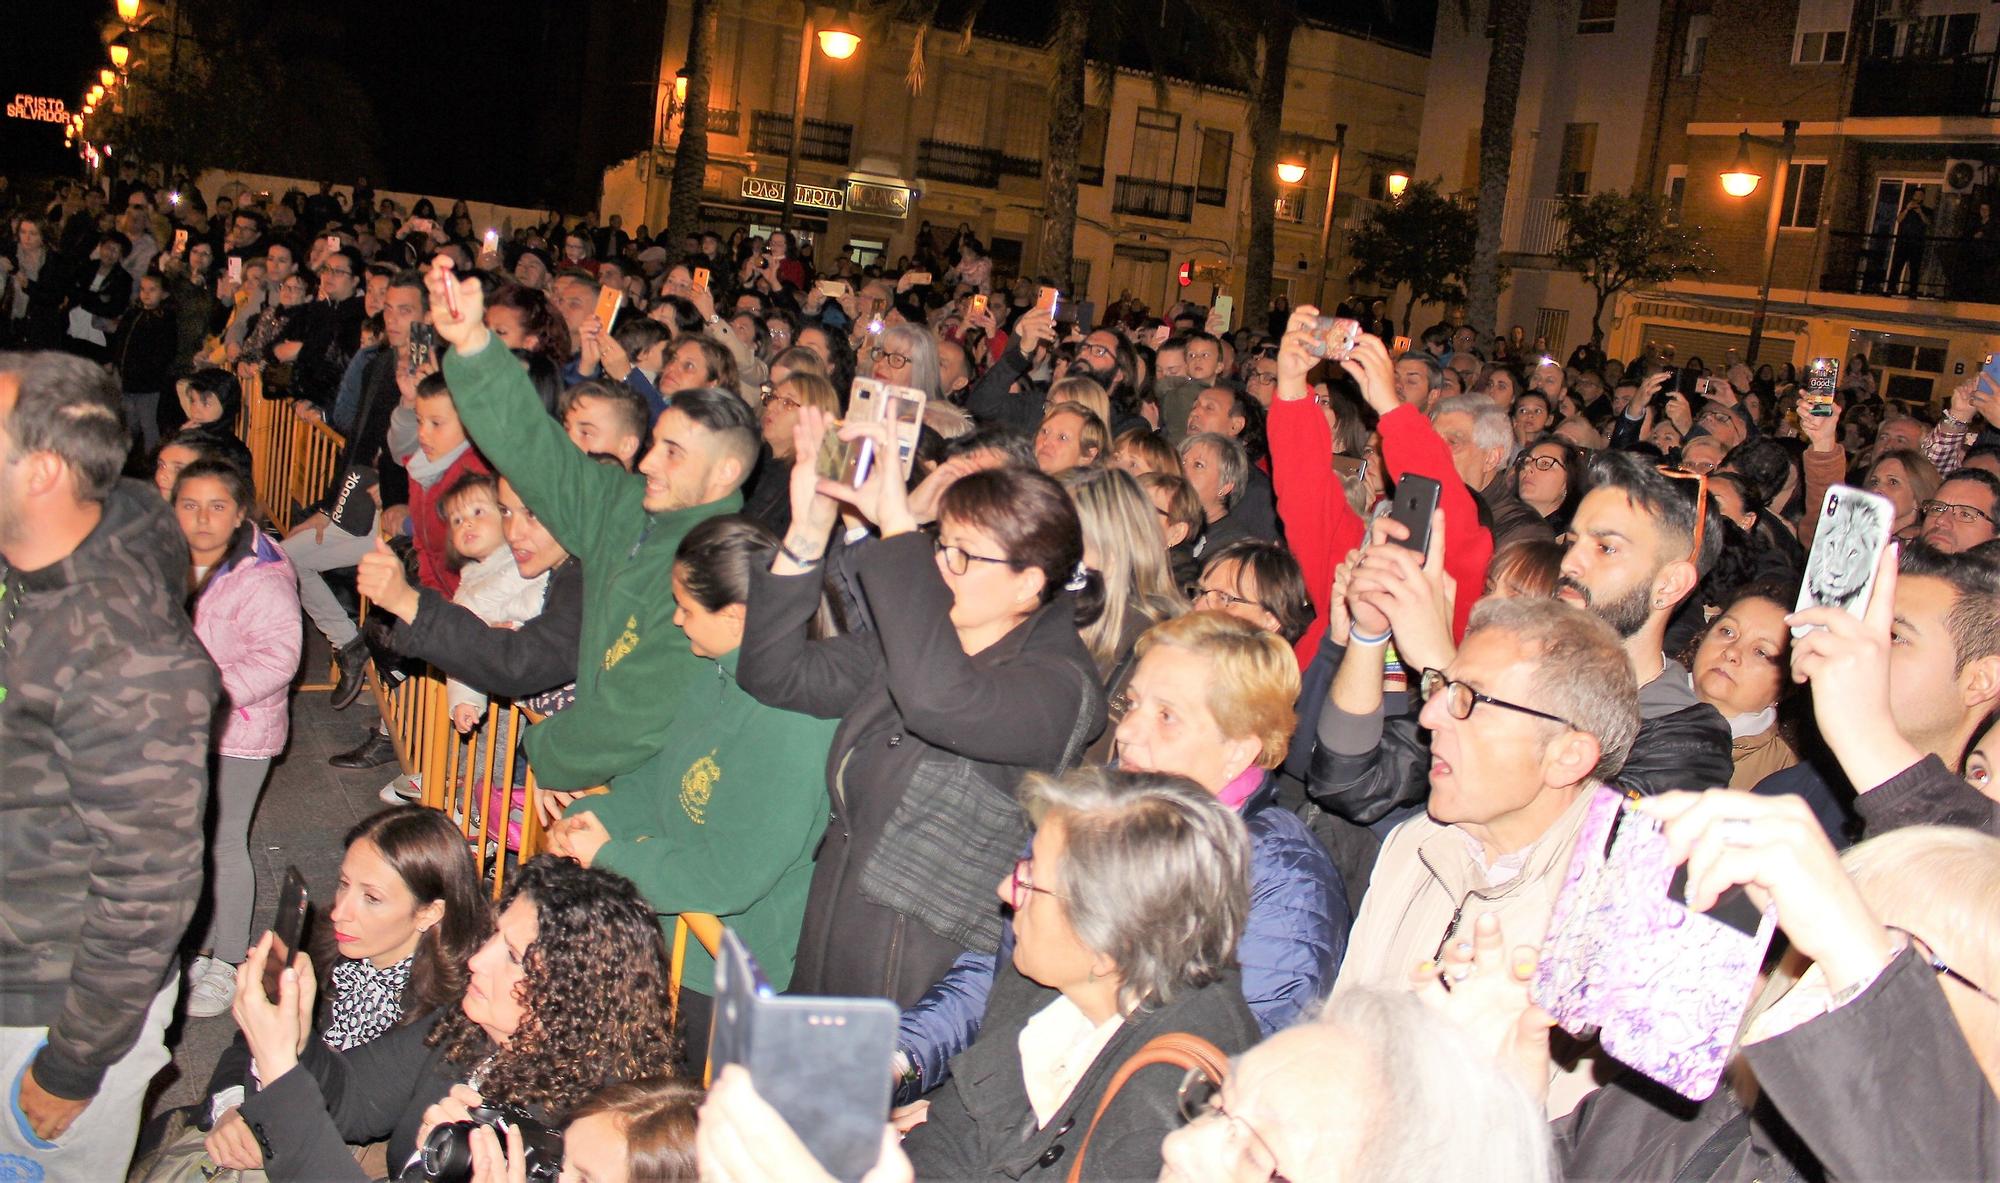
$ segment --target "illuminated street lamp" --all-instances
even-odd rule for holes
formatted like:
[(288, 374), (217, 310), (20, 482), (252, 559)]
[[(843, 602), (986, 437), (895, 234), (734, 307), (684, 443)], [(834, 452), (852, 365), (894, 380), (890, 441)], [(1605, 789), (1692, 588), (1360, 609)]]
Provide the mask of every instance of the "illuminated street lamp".
[(1284, 184), (1295, 185), (1301, 182), (1306, 174), (1307, 168), (1303, 162), (1295, 159), (1289, 159), (1280, 162), (1277, 166), (1277, 176)]
[(854, 30), (844, 4), (841, 11), (824, 30), (816, 29), (812, 0), (806, 0), (804, 28), (801, 36), (796, 84), (793, 99), (791, 143), (786, 165), (784, 198), (780, 227), (790, 233), (796, 198), (797, 165), (804, 134), (805, 100), (809, 85), (813, 46), (817, 40), (822, 53), (835, 60), (847, 60), (858, 50), (862, 38)]
[(860, 34), (853, 29), (850, 15), (844, 6), (831, 25), (818, 31), (817, 35), (821, 51), (833, 60), (848, 60), (857, 50), (861, 41)]
[(109, 55), (114, 68), (120, 71), (126, 70), (131, 54), (131, 45), (127, 34), (121, 33), (109, 43)]
[(140, 0), (117, 0), (116, 8), (120, 20), (129, 26), (136, 23), (140, 8)]
[[(1342, 162), (1347, 124), (1338, 123), (1335, 138), (1330, 142), (1331, 156), (1327, 195), (1318, 242), (1318, 261), (1315, 271), (1313, 298), (1316, 303), (1323, 301), (1331, 233)], [(1288, 185), (1297, 185), (1305, 179), (1309, 170), (1307, 160), (1296, 155), (1280, 161), (1276, 171), (1279, 180)]]
[(1406, 190), (1410, 180), (1407, 174), (1400, 172), (1393, 172), (1386, 179), (1386, 190), (1391, 200), (1400, 200)]
[(116, 84), (118, 80), (118, 76), (115, 70), (109, 67), (100, 69), (99, 76), (101, 85), (108, 89)]
[(1730, 168), (1719, 176), (1724, 192), (1737, 199), (1748, 197), (1757, 189), (1762, 178), (1752, 165), (1749, 154), (1751, 144), (1775, 149), (1778, 165), (1769, 197), (1766, 224), (1763, 277), (1751, 325), (1745, 360), (1755, 367), (1762, 341), (1775, 263), (1775, 255), (1788, 171), (1796, 145), (1797, 120), (1784, 120), (1782, 137), (1777, 139), (1752, 135), (1746, 129), (1739, 134), (1738, 152)]
[(91, 89), (87, 97), (89, 103), (94, 104), (102, 99), (106, 93), (105, 88), (102, 84), (95, 84)]

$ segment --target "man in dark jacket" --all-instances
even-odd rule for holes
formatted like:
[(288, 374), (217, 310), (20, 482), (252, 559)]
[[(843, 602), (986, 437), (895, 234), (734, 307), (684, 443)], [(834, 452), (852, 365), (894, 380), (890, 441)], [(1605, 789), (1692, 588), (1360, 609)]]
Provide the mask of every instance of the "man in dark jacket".
[(64, 347), (77, 354), (102, 362), (108, 358), (108, 338), (129, 305), (132, 291), (132, 277), (122, 264), (131, 242), (122, 234), (112, 231), (102, 235), (92, 256), (96, 266), (86, 264), (77, 268), (67, 302), (67, 323)]
[(174, 954), (202, 887), (210, 728), (220, 681), (181, 607), (188, 551), (163, 502), (149, 486), (117, 479), (127, 453), (118, 390), (108, 370), (62, 353), (0, 354), (0, 1069), (14, 1089), (14, 1117), (0, 1122), (0, 1163), (28, 1163), (34, 1179), (123, 1179), (148, 1081), (169, 1059), (162, 1039), (179, 990)]
[(1040, 345), (1054, 342), (1053, 317), (1039, 310), (1031, 308), (1016, 320), (1012, 338), (999, 359), (968, 389), (964, 407), (981, 423), (1004, 425), (1031, 437), (1040, 426), (1045, 400), (1045, 386), (1032, 378), (1033, 353)]

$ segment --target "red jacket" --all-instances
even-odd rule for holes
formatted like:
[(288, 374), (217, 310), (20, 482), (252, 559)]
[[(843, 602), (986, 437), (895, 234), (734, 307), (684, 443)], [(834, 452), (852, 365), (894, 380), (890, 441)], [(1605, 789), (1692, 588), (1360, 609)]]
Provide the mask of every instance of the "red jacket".
[(408, 508), (419, 565), (419, 577), (421, 585), (436, 589), (448, 598), (455, 594), (459, 581), (458, 572), (450, 562), (448, 550), (448, 528), (439, 511), (441, 498), (466, 473), (491, 473), (491, 469), (476, 448), (469, 446), (445, 472), (427, 488), (413, 478), (409, 483)]

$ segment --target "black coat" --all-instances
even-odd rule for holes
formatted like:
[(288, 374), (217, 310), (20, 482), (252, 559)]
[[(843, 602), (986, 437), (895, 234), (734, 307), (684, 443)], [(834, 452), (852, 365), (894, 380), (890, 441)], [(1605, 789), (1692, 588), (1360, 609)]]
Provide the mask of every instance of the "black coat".
[(390, 647), (408, 656), (426, 660), (480, 692), (497, 697), (522, 698), (566, 685), (576, 680), (583, 601), (582, 563), (571, 558), (552, 570), (540, 614), (511, 630), (493, 628), (468, 609), (454, 603), (433, 588), (419, 588), (419, 609), (411, 622), (396, 622), (390, 634)]
[[(1000, 907), (992, 891), (1025, 844), (1028, 827), (1013, 794), (1026, 771), (1055, 771), (1103, 730), (1104, 700), (1094, 665), (1075, 628), (1073, 597), (1062, 593), (976, 657), (966, 656), (948, 616), (953, 598), (937, 569), (929, 537), (911, 534), (872, 543), (859, 553), (856, 571), (879, 631), (809, 642), (806, 628), (820, 601), (821, 575), (776, 576), (754, 571), (737, 677), (742, 688), (767, 705), (841, 721), (827, 758), (832, 817), (819, 849), (791, 989), (797, 993), (878, 996), (911, 1006), (969, 945), (864, 895), (862, 881), (914, 780), (973, 787), (974, 815), (926, 819), (985, 839), (984, 854), (939, 869), (939, 876), (966, 885), (968, 917), (993, 935), (981, 952), (997, 948)], [(1013, 826), (1012, 846), (998, 830)]]
[[(1129, 1017), (1088, 1068), (1059, 1111), (1038, 1130), (1025, 1088), (1018, 1039), (1027, 1022), (1060, 996), (1007, 967), (996, 982), (978, 1041), (951, 1061), (952, 1077), (932, 1095), (928, 1120), (911, 1132), (904, 1144), (919, 1179), (956, 1180), (1066, 1179), (1100, 1102), (1118, 1069), (1156, 1035), (1190, 1033), (1214, 1043), (1225, 1055), (1234, 1056), (1259, 1042), (1258, 1026), (1242, 997), (1239, 974), (1233, 970), (1207, 987), (1182, 993), (1167, 1005)], [(1122, 1087), (1091, 1136), (1082, 1179), (1095, 1181), (1154, 1180), (1161, 1170), (1161, 1141), (1181, 1125), (1176, 1094), (1185, 1070), (1157, 1064), (1138, 1071)]]

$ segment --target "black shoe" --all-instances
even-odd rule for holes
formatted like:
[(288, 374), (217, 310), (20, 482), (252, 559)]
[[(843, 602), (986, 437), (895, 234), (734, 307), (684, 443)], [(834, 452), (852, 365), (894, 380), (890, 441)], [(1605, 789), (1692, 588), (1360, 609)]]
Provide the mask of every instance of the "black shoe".
[(366, 641), (359, 637), (336, 652), (336, 663), (340, 673), (339, 680), (331, 695), (330, 704), (335, 710), (344, 710), (355, 701), (366, 687), (370, 655)]
[(356, 748), (333, 756), (328, 760), (331, 766), (344, 769), (368, 769), (391, 763), (397, 759), (394, 742), (390, 735), (384, 732), (371, 729), (366, 739)]

